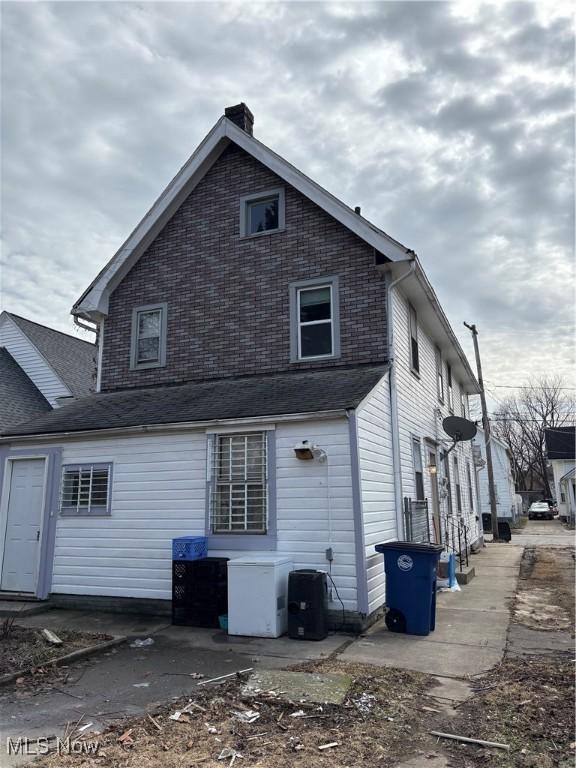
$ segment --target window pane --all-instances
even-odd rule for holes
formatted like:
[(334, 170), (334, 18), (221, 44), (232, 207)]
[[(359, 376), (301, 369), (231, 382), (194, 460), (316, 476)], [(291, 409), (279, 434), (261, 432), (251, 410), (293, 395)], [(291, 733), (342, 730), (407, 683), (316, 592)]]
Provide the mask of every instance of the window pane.
[(149, 338), (140, 338), (138, 341), (138, 353), (137, 362), (155, 362), (159, 360), (159, 351), (160, 341), (159, 337), (151, 337)]
[(156, 310), (149, 312), (140, 312), (138, 316), (138, 332), (139, 338), (146, 337), (160, 336), (161, 314), (160, 310)]
[(279, 225), (279, 219), (278, 215), (279, 205), (278, 197), (254, 202), (248, 204), (248, 230), (250, 234), (254, 233), (277, 229)]
[(331, 292), (329, 287), (321, 287), (321, 288), (306, 290), (300, 290), (299, 294), (300, 304), (300, 323), (331, 319), (331, 315), (330, 296)]
[(301, 358), (332, 354), (332, 327), (330, 322), (314, 325), (309, 325), (301, 326), (300, 332), (301, 334)]

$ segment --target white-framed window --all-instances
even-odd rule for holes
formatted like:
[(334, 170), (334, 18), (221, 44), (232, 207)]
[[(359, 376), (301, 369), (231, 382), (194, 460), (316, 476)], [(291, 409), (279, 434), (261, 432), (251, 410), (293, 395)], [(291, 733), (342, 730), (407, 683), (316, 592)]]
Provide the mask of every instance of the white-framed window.
[(409, 321), (410, 343), (410, 363), (412, 371), (419, 374), (419, 354), (418, 331), (418, 320), (416, 311), (412, 305), (409, 305)]
[(267, 432), (248, 432), (244, 433), (218, 434), (214, 435), (212, 465), (212, 483), (210, 517), (210, 534), (267, 534), (268, 493), (267, 486)]
[(466, 469), (468, 489), (470, 509), (472, 511), (474, 511), (474, 497), (473, 490), (472, 475), (469, 461), (466, 464)]
[(137, 307), (133, 309), (132, 324), (131, 349), (131, 369), (142, 369), (165, 366), (166, 360), (167, 305), (162, 303)]
[(423, 467), (421, 449), (421, 444), (419, 439), (413, 436), (412, 441), (412, 446), (413, 462), (415, 485), (415, 494), (417, 500), (425, 500), (423, 473)]
[(455, 456), (453, 457), (454, 473), (454, 480), (456, 496), (457, 510), (460, 514), (462, 511), (462, 497), (460, 479), (458, 458)]
[(285, 197), (283, 188), (278, 188), (240, 197), (240, 237), (250, 237), (277, 232), (285, 229)]
[(312, 280), (291, 284), (290, 289), (291, 319), (291, 358), (293, 362), (303, 360), (320, 359), (340, 356), (338, 281), (337, 276), (318, 280)]
[(461, 413), (462, 417), (466, 418), (467, 416), (466, 401), (466, 395), (462, 389), (460, 391), (460, 401)]
[(110, 514), (111, 479), (112, 475), (112, 464), (99, 464), (64, 465), (62, 469), (62, 481), (60, 499), (60, 513), (65, 516), (98, 516)]
[(435, 351), (436, 370), (437, 382), (437, 393), (438, 399), (440, 403), (444, 403), (444, 384), (443, 363), (442, 354), (440, 348), (436, 346)]
[(448, 407), (452, 413), (454, 409), (453, 381), (452, 378), (452, 371), (451, 366), (447, 363), (447, 385)]

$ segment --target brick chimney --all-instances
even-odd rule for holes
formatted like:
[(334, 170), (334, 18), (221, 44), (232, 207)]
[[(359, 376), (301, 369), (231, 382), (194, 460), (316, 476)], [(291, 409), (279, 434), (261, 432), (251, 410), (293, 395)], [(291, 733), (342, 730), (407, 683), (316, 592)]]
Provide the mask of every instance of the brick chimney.
[(246, 104), (243, 102), (237, 105), (225, 108), (225, 116), (235, 124), (251, 136), (253, 135), (254, 116)]

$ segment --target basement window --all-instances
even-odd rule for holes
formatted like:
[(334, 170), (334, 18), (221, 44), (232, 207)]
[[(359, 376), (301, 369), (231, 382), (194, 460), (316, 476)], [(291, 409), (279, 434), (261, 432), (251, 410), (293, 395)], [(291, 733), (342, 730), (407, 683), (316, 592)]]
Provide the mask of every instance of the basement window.
[(283, 230), (285, 225), (284, 207), (284, 189), (276, 189), (241, 197), (240, 212), (240, 237), (251, 237), (266, 234), (271, 234)]
[(67, 465), (63, 467), (60, 511), (63, 516), (105, 516), (110, 515), (110, 492), (112, 468), (112, 464), (88, 464), (84, 465)]
[(131, 369), (145, 369), (157, 367), (162, 367), (166, 365), (166, 341), (167, 319), (167, 305), (163, 303), (137, 307), (133, 310), (131, 342)]

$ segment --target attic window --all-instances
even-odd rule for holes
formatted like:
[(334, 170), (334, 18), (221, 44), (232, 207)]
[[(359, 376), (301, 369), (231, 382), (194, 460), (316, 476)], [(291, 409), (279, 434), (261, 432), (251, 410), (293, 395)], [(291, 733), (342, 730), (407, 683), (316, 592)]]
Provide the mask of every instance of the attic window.
[(409, 315), (410, 337), (410, 360), (412, 372), (419, 373), (419, 353), (418, 330), (417, 312), (412, 305), (409, 305)]
[(240, 209), (240, 237), (250, 237), (277, 232), (284, 229), (284, 189), (275, 189), (242, 197)]

